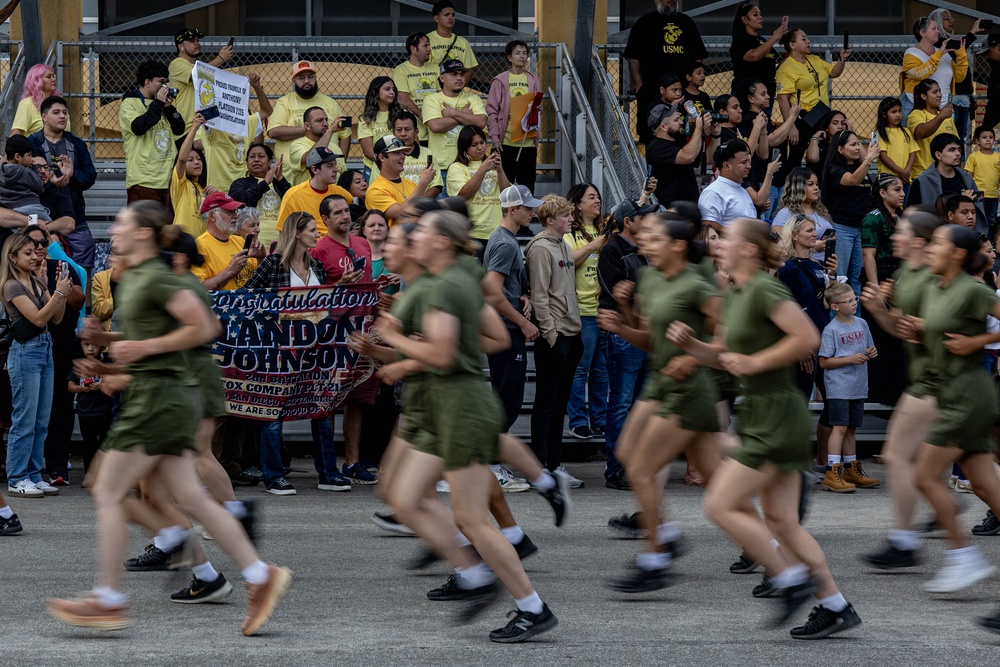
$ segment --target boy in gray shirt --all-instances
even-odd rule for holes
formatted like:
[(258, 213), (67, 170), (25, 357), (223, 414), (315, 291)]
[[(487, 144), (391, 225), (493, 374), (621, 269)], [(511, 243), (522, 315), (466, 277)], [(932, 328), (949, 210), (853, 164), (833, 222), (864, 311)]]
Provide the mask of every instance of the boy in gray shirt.
[(873, 488), (879, 486), (879, 480), (866, 475), (857, 460), (855, 435), (857, 427), (862, 425), (864, 414), (864, 403), (868, 393), (867, 362), (877, 354), (867, 322), (854, 316), (859, 302), (851, 287), (839, 282), (829, 286), (824, 295), (836, 316), (824, 329), (819, 354), (819, 366), (824, 369), (825, 397), (831, 431), (828, 448), (828, 459), (823, 485), (826, 490), (841, 493), (852, 493), (858, 488)]
[(29, 139), (21, 135), (14, 135), (8, 138), (6, 145), (6, 153), (7, 163), (0, 166), (0, 205), (25, 215), (37, 215), (39, 220), (50, 222), (49, 209), (41, 204), (40, 197), (44, 189), (45, 182), (32, 163), (34, 154), (33, 145)]

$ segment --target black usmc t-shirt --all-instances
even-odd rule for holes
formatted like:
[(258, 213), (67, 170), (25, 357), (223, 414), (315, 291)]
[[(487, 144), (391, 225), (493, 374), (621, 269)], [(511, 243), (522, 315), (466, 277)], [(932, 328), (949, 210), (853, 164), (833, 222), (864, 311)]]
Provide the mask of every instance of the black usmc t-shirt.
[(707, 52), (700, 34), (693, 20), (684, 14), (662, 15), (654, 11), (640, 17), (632, 27), (624, 53), (625, 58), (638, 60), (640, 64), (640, 71), (645, 87), (657, 87), (660, 77), (667, 72), (675, 73), (683, 82), (683, 70), (688, 63), (705, 59)]

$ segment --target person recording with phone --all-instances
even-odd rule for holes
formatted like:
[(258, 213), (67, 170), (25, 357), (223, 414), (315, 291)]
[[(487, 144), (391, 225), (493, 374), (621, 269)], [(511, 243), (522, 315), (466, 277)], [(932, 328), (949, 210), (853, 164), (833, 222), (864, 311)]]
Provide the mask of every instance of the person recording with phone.
[(396, 224), (407, 202), (427, 196), (427, 188), (439, 173), (433, 164), (425, 165), (417, 183), (402, 176), (406, 158), (406, 146), (391, 134), (378, 138), (374, 145), (375, 165), (378, 176), (368, 189), (365, 201), (366, 209), (380, 211), (385, 215), (390, 227)]
[(171, 89), (167, 85), (169, 71), (161, 62), (150, 60), (139, 65), (136, 75), (136, 89), (123, 97), (119, 111), (119, 124), (123, 138), (126, 170), (127, 203), (147, 199), (156, 201), (165, 206), (169, 206), (169, 182), (177, 151), (173, 137), (185, 133), (185, 121), (175, 107)]
[(958, 39), (942, 40), (940, 26), (930, 17), (923, 16), (917, 19), (913, 25), (913, 34), (918, 43), (904, 52), (901, 75), (903, 91), (902, 98), (902, 123), (908, 126), (909, 113), (915, 108), (919, 108), (917, 104), (920, 94), (914, 89), (923, 81), (932, 80), (938, 83), (942, 93), (939, 107), (948, 107), (950, 118), (951, 98), (955, 93), (955, 81), (964, 80), (968, 72), (968, 61), (964, 40)]
[(207, 230), (195, 239), (198, 251), (204, 258), (203, 265), (191, 267), (191, 271), (203, 284), (207, 290), (234, 290), (242, 287), (257, 268), (259, 260), (265, 256), (265, 251), (259, 240), (254, 239), (248, 247), (244, 238), (237, 235), (238, 226), (237, 211), (245, 205), (220, 192), (213, 192), (206, 196), (199, 209)]
[(715, 127), (708, 112), (695, 118), (693, 124), (693, 133), (689, 140), (684, 136), (682, 116), (679, 112), (679, 106), (656, 105), (649, 113), (647, 123), (653, 133), (653, 139), (647, 144), (646, 157), (650, 170), (649, 175), (657, 180), (656, 197), (661, 205), (669, 206), (676, 201), (697, 201), (699, 194), (696, 167), (704, 144), (703, 133), (706, 126), (710, 137)]
[[(185, 134), (191, 127), (195, 111), (195, 93), (192, 75), (195, 64), (203, 54), (200, 39), (206, 35), (196, 28), (185, 28), (174, 34), (174, 40), (177, 50), (177, 55), (169, 66), (169, 86), (178, 91), (175, 103), (178, 111), (185, 121), (185, 129), (174, 134)], [(226, 46), (222, 47), (217, 56), (207, 63), (215, 67), (224, 67), (234, 56), (234, 39), (230, 38)]]
[[(775, 99), (776, 90), (775, 73), (781, 60), (774, 47), (788, 30), (788, 16), (783, 17), (770, 36), (765, 38), (760, 34), (764, 27), (764, 16), (756, 5), (748, 3), (740, 3), (737, 8), (733, 24), (730, 52), (733, 68), (733, 79), (734, 85), (742, 79), (751, 79), (761, 81), (766, 88), (771, 101)], [(770, 103), (766, 108), (770, 113)]]
[(26, 234), (14, 234), (5, 241), (0, 266), (0, 287), (2, 291), (4, 308), (10, 319), (14, 336), (7, 363), (13, 394), (12, 424), (8, 439), (7, 461), (8, 493), (15, 496), (39, 498), (45, 495), (57, 495), (60, 491), (41, 478), (44, 465), (44, 444), (48, 433), (54, 385), (52, 343), (48, 324), (62, 322), (72, 285), (69, 269), (63, 264), (58, 265), (54, 291), (50, 293), (47, 282), (36, 274), (43, 262), (37, 251), (39, 245), (44, 246), (44, 241), (36, 241)]
[[(940, 42), (934, 46), (941, 47), (946, 41), (961, 39), (968, 58), (973, 52), (972, 48), (977, 39), (977, 34), (992, 26), (992, 21), (986, 22), (982, 19), (976, 19), (968, 33), (963, 36), (956, 34), (954, 15), (949, 9), (938, 8), (930, 13), (929, 18), (938, 24)], [(960, 137), (966, 140), (968, 136), (970, 117), (972, 110), (973, 78), (971, 62), (965, 77), (960, 77), (956, 71), (953, 78), (954, 91), (951, 100), (955, 110), (954, 118)], [(965, 154), (963, 145), (963, 158)]]

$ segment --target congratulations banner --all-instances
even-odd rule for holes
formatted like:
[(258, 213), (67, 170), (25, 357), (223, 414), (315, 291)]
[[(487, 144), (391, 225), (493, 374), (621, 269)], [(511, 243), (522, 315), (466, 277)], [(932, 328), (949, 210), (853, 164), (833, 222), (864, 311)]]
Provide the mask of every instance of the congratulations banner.
[(213, 294), (213, 306), (223, 325), (223, 331), (212, 350), (223, 372), (228, 409), (231, 415), (269, 421), (306, 419), (327, 416), (356, 388), (360, 390), (380, 381), (374, 376), (375, 362), (351, 350), (347, 345), (352, 332), (366, 332), (375, 316), (378, 299), (378, 285), (362, 284), (263, 290), (220, 291)]

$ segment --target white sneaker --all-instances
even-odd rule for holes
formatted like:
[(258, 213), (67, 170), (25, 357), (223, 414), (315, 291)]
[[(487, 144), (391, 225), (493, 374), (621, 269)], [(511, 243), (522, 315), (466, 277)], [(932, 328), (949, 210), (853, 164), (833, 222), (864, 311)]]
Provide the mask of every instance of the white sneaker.
[(519, 476), (514, 473), (514, 471), (505, 465), (500, 465), (501, 470), (505, 471), (508, 476), (512, 478), (514, 482), (521, 483), (527, 483), (527, 478)]
[(502, 466), (493, 470), (494, 475), (504, 492), (511, 493), (523, 492), (528, 490), (531, 486), (525, 481), (518, 481), (508, 469)]
[(972, 486), (970, 481), (966, 480), (958, 480), (955, 485), (954, 489), (957, 493), (966, 494), (970, 494), (974, 493)]
[(584, 482), (576, 478), (568, 472), (565, 466), (560, 466), (553, 472), (563, 475), (566, 479), (569, 488), (574, 489), (580, 488), (584, 486)]
[(26, 498), (40, 498), (45, 495), (41, 490), (37, 488), (35, 484), (29, 480), (25, 479), (13, 484), (8, 484), (8, 493), (11, 495)]
[(439, 480), (436, 485), (436, 491), (439, 493), (450, 493), (450, 486), (448, 482), (444, 480)]
[(978, 553), (975, 559), (968, 562), (946, 561), (933, 579), (923, 584), (924, 590), (931, 593), (953, 593), (973, 585), (992, 575), (997, 570)]
[(59, 489), (44, 481), (34, 482), (34, 486), (39, 490), (46, 496), (53, 496), (59, 494)]

